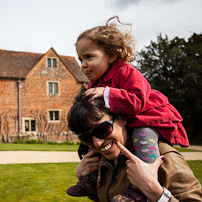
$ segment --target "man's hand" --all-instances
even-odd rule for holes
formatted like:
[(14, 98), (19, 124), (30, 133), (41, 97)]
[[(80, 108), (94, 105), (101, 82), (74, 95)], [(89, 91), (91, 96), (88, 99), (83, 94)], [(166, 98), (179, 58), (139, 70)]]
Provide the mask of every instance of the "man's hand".
[(76, 175), (78, 179), (79, 179), (84, 176), (86, 176), (97, 170), (98, 170), (99, 164), (99, 157), (97, 156), (93, 156), (98, 153), (93, 150), (92, 150), (89, 152), (84, 156), (79, 164), (76, 169)]
[(116, 143), (118, 147), (121, 151), (129, 160), (126, 161), (127, 167), (128, 167), (127, 172), (127, 176), (129, 180), (133, 185), (141, 190), (150, 200), (151, 201), (156, 201), (159, 199), (163, 192), (163, 187), (159, 184), (158, 179), (158, 170), (165, 157), (163, 156), (158, 157), (154, 162), (150, 164), (146, 163), (139, 158), (134, 155), (126, 148), (121, 144), (121, 143), (117, 142)]

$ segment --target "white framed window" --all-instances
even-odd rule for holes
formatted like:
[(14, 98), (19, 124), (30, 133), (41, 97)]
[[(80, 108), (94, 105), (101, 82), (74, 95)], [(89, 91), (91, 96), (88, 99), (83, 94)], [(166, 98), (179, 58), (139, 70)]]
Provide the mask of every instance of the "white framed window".
[(56, 68), (58, 67), (58, 59), (56, 58), (51, 57), (47, 57), (47, 67), (51, 67)]
[(48, 110), (48, 120), (51, 122), (59, 122), (60, 120), (60, 110)]
[(55, 81), (48, 81), (47, 83), (48, 95), (59, 95), (59, 82)]
[(36, 132), (36, 120), (33, 118), (23, 118), (23, 132), (29, 132), (27, 133), (32, 132)]

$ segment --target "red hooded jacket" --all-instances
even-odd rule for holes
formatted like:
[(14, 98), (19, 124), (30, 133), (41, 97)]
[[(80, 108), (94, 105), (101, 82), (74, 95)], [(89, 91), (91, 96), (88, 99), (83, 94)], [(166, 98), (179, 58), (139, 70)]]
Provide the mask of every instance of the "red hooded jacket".
[(120, 114), (126, 114), (131, 116), (128, 120), (128, 127), (132, 128), (137, 127), (155, 127), (163, 137), (173, 144), (179, 144), (183, 146), (189, 146), (188, 138), (185, 130), (182, 124), (182, 118), (179, 113), (169, 102), (167, 97), (160, 92), (156, 90), (152, 89), (149, 83), (141, 73), (136, 68), (122, 60), (117, 60), (109, 71), (99, 79), (95, 81), (89, 82), (88, 88), (101, 87), (110, 87), (110, 109), (113, 113)]

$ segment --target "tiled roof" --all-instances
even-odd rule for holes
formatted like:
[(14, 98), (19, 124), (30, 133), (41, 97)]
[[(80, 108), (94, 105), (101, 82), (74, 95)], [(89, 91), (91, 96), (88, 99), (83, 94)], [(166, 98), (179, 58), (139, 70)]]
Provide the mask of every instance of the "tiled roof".
[[(23, 52), (10, 51), (4, 50), (0, 50), (0, 78), (20, 78), (25, 79), (27, 75), (31, 70), (39, 61), (44, 55), (44, 54), (37, 53)], [(74, 57), (66, 56), (59, 56), (63, 61), (67, 67), (71, 72), (78, 82), (88, 82), (88, 80), (85, 76), (81, 71), (79, 66)]]
[(89, 81), (86, 77), (82, 72), (80, 69), (80, 68), (74, 57), (66, 56), (60, 56), (64, 62), (71, 70), (73, 74), (78, 80), (78, 81), (83, 82), (89, 82)]
[(12, 51), (0, 50), (0, 77), (13, 78), (26, 78), (26, 76), (29, 72), (39, 60), (43, 55), (43, 54), (32, 53), (24, 52), (18, 52)]

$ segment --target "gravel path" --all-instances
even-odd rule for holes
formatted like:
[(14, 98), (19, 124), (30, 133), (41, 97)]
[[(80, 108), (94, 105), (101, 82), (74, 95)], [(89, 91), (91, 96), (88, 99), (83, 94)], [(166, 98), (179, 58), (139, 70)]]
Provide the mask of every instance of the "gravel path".
[(185, 160), (202, 160), (202, 152), (182, 152), (180, 153), (184, 156)]
[[(0, 164), (15, 164), (34, 163), (53, 163), (72, 162), (80, 162), (77, 152), (64, 152), (54, 151), (48, 152), (50, 151), (0, 151)], [(181, 152), (185, 159), (188, 160), (202, 160), (202, 152)], [(197, 150), (202, 151), (202, 146), (191, 146), (188, 148)]]
[(72, 162), (79, 162), (80, 160), (78, 156), (77, 152), (60, 152), (50, 151), (52, 152), (46, 151), (0, 151), (0, 164), (15, 164), (34, 163), (53, 163)]

